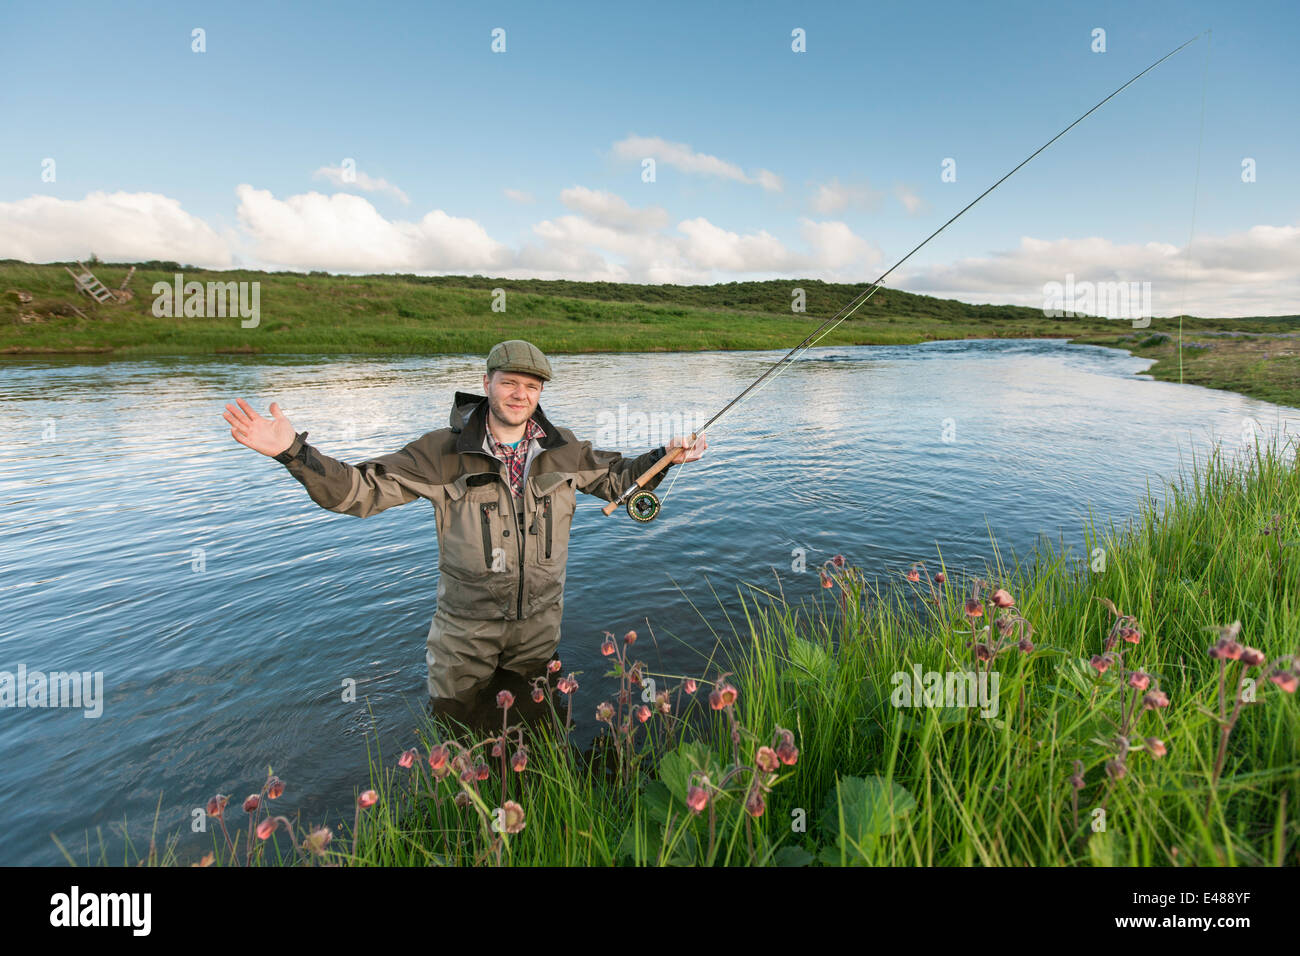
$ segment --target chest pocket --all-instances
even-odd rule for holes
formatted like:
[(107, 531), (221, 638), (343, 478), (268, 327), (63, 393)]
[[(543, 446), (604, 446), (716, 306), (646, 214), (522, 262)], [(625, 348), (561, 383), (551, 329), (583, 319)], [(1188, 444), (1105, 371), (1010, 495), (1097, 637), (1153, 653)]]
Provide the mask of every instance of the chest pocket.
[(535, 551), (538, 563), (545, 565), (564, 565), (567, 560), (567, 545), (576, 504), (576, 497), (571, 476), (560, 473), (547, 473), (530, 478), (533, 498), (534, 517), (529, 529), (535, 536), (531, 540), (536, 542)]
[(489, 473), (462, 475), (446, 487), (447, 499), (439, 529), (440, 565), (462, 578), (477, 579), (495, 578), (518, 570), (517, 543), (511, 530), (514, 523), (510, 515), (501, 513), (501, 496), (502, 484), (499, 476)]

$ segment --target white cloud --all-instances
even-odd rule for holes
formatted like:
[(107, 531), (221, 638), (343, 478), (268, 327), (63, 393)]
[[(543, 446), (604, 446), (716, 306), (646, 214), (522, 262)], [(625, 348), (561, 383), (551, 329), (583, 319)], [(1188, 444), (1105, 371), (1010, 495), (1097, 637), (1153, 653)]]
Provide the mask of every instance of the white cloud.
[[(0, 257), (41, 262), (98, 256), (115, 261), (165, 259), (222, 269), (238, 262), (254, 267), (387, 272), (478, 272), (498, 276), (693, 284), (749, 277), (793, 276), (859, 283), (874, 278), (883, 262), (882, 251), (838, 220), (798, 219), (795, 248), (767, 228), (740, 234), (699, 216), (672, 221), (661, 207), (634, 208), (616, 194), (573, 186), (560, 195), (572, 213), (534, 223), (532, 238), (513, 248), (494, 240), (478, 222), (435, 209), (415, 222), (383, 217), (365, 197), (343, 192), (328, 196), (313, 192), (281, 198), (243, 183), (236, 190), (238, 227), (223, 234), (181, 208), (179, 201), (155, 193), (93, 192), (78, 201), (39, 195), (0, 205)], [(892, 276), (892, 287), (972, 302), (1013, 303), (1042, 309), (1046, 282), (1150, 282), (1155, 315), (1235, 316), (1300, 313), (1300, 225), (1260, 226), (1224, 235), (1199, 235), (1193, 243), (1190, 269), (1185, 248), (1166, 243), (1122, 244), (1103, 238), (1022, 239), (1016, 248), (928, 267), (909, 267)]]
[(896, 183), (894, 187), (895, 196), (904, 207), (908, 214), (916, 215), (929, 211), (930, 205), (911, 188), (904, 183)]
[(805, 266), (811, 275), (821, 271), (833, 274), (845, 273), (847, 281), (861, 281), (868, 278), (864, 272), (867, 267), (879, 265), (883, 257), (880, 249), (874, 244), (854, 234), (845, 223), (837, 221), (816, 222), (801, 218), (801, 233), (813, 252)]
[[(575, 188), (563, 193), (565, 204), (583, 214), (562, 216), (536, 223), (532, 229), (538, 241), (522, 247), (513, 265), (520, 270), (544, 270), (547, 276), (630, 282), (701, 284), (728, 278), (782, 273), (836, 281), (860, 281), (864, 270), (880, 259), (879, 249), (854, 234), (844, 223), (800, 219), (800, 235), (809, 250), (793, 250), (766, 230), (745, 234), (729, 231), (701, 217), (678, 221), (675, 232), (668, 230), (667, 213), (656, 208), (653, 221), (644, 216), (649, 210), (635, 210), (615, 194)], [(565, 269), (576, 270), (577, 274), (559, 275)]]
[(765, 230), (760, 230), (757, 234), (743, 235), (726, 230), (701, 217), (678, 223), (678, 230), (686, 235), (684, 253), (690, 261), (702, 267), (737, 273), (779, 271), (789, 268), (792, 256), (779, 241)]
[(621, 158), (639, 161), (651, 156), (658, 162), (691, 174), (715, 176), (747, 184), (756, 184), (769, 191), (781, 191), (783, 187), (782, 179), (776, 174), (765, 169), (759, 169), (752, 176), (746, 174), (740, 166), (711, 155), (695, 152), (688, 144), (668, 142), (658, 137), (643, 137), (631, 135), (613, 144), (614, 153)]
[(342, 192), (328, 196), (313, 192), (277, 200), (269, 191), (242, 184), (235, 189), (239, 200), (237, 215), (251, 242), (252, 253), (260, 260), (282, 266), (343, 271), (437, 271), (490, 270), (510, 259), (506, 247), (492, 239), (477, 221), (453, 217), (440, 210), (433, 210), (417, 222), (384, 219), (367, 199)]
[(946, 264), (910, 270), (896, 277), (894, 285), (908, 290), (980, 303), (1007, 303), (1043, 308), (1045, 283), (1065, 281), (1072, 274), (1075, 282), (1151, 282), (1152, 311), (1157, 315), (1193, 314), (1211, 318), (1300, 313), (1300, 226), (1257, 226), (1238, 233), (1194, 238), (1190, 266), (1185, 248), (1165, 243), (1121, 244), (1099, 237), (1047, 240), (1024, 237), (1017, 248)]
[(372, 177), (360, 170), (346, 169), (342, 165), (335, 167), (322, 167), (313, 173), (313, 178), (323, 178), (340, 188), (355, 188), (363, 191), (387, 193), (398, 199), (404, 204), (409, 204), (410, 200), (405, 192), (385, 179)]
[(875, 209), (883, 196), (882, 192), (874, 190), (865, 182), (858, 184), (842, 184), (834, 176), (829, 183), (820, 184), (809, 203), (814, 212), (824, 215), (834, 214), (851, 207)]
[(93, 251), (100, 259), (112, 261), (171, 260), (198, 266), (221, 267), (232, 264), (229, 247), (206, 222), (184, 211), (179, 201), (156, 193), (95, 192), (80, 200), (65, 200), (47, 196), (35, 196), (9, 203), (0, 203), (0, 258), (11, 258), (34, 262), (87, 259)]
[(502, 190), (506, 197), (516, 202), (527, 204), (532, 204), (535, 200), (531, 193), (524, 191), (506, 188)]
[(635, 209), (618, 195), (604, 191), (597, 191), (575, 186), (561, 191), (560, 197), (564, 205), (582, 214), (592, 221), (617, 229), (625, 229), (636, 232), (648, 232), (664, 228), (670, 220), (667, 211), (658, 206), (641, 209)]

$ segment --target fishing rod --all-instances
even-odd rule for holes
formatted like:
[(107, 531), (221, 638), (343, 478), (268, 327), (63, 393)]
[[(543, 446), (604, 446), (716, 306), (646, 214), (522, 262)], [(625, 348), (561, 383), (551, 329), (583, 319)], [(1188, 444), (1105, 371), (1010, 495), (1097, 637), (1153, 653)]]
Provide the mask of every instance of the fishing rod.
[(666, 455), (643, 473), (617, 498), (601, 509), (607, 516), (624, 503), (629, 516), (640, 523), (647, 523), (658, 515), (661, 507), (660, 499), (644, 486), (678, 458), (679, 453), (694, 446), (697, 439), (715, 422), (770, 376), (792, 363), (796, 354), (809, 348), (849, 317), (878, 291), (884, 279), (991, 192), (1103, 105), (1146, 74), (1208, 32), (1207, 30), (1193, 37), (1149, 65), (1077, 118), (981, 193), (881, 274), (865, 291), (824, 322), (690, 436), (690, 440), (683, 446)]

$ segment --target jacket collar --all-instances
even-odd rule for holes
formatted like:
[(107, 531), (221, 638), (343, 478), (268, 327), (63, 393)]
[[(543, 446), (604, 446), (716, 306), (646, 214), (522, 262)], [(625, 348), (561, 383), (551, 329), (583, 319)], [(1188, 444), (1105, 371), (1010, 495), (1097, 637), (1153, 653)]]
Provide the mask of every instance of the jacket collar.
[[(485, 419), (488, 412), (488, 403), (486, 395), (456, 391), (450, 416), (450, 428), (457, 436), (456, 453), (483, 452), (483, 446), (486, 435)], [(531, 417), (547, 434), (539, 442), (543, 452), (567, 444), (557, 428), (549, 422), (539, 403)]]

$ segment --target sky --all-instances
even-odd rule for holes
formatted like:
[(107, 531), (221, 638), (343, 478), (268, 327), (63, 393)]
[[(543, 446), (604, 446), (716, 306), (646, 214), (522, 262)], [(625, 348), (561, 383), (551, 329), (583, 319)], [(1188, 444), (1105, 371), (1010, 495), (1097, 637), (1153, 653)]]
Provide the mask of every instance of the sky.
[(1153, 313), (1232, 316), (1300, 314), (1300, 71), (1292, 48), (1300, 30), (1300, 6), (1284, 2), (684, 3), (74, 3), (3, 1), (0, 24), (0, 257), (29, 261), (165, 259), (208, 268), (474, 275), (687, 284), (790, 278), (869, 283), (977, 195), (1108, 93), (1185, 40), (1205, 34), (1084, 120), (888, 277), (888, 286), (963, 301), (1042, 306), (1047, 283), (1148, 283)]

